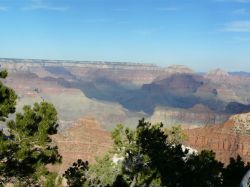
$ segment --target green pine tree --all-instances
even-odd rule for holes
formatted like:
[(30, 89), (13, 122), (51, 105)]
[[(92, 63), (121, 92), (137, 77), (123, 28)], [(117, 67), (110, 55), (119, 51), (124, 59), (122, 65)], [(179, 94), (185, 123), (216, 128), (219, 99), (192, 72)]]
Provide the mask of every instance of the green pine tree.
[[(7, 122), (5, 131), (0, 130), (0, 185), (4, 185), (7, 183), (12, 183), (17, 186), (55, 186), (55, 183), (52, 185), (52, 180), (56, 178), (57, 174), (49, 172), (46, 167), (49, 164), (54, 164), (61, 161), (61, 157), (58, 152), (57, 146), (53, 144), (52, 140), (50, 136), (57, 133), (57, 112), (53, 105), (42, 101), (41, 104), (35, 103), (33, 107), (27, 106), (23, 107), (23, 113), (17, 113), (15, 119)], [(0, 120), (5, 121), (10, 113), (15, 113), (16, 96), (14, 91), (6, 86), (0, 81)], [(0, 71), (0, 78), (6, 78), (8, 72), (4, 71)]]
[[(17, 97), (15, 93), (11, 88), (7, 87), (0, 81), (0, 121), (5, 121), (9, 114), (13, 113), (15, 112), (15, 108), (16, 102)], [(6, 78), (8, 74), (7, 71), (3, 70), (5, 71), (0, 71), (0, 77), (1, 79), (5, 79)]]

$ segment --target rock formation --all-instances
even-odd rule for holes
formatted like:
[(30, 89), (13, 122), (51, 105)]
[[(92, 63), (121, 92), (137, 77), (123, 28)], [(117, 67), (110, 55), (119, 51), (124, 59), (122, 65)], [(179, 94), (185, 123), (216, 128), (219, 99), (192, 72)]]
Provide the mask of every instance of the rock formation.
[(221, 79), (222, 78), (226, 78), (230, 76), (228, 72), (224, 71), (221, 69), (214, 69), (216, 70), (212, 70), (207, 73), (206, 76), (209, 77)]
[(110, 133), (101, 128), (99, 124), (95, 119), (91, 118), (83, 118), (78, 121), (69, 129), (60, 134), (54, 135), (52, 138), (59, 148), (59, 153), (63, 156), (62, 164), (54, 167), (51, 169), (58, 171), (62, 173), (78, 159), (81, 159), (85, 161), (89, 161), (91, 163), (95, 162), (95, 157), (101, 157), (111, 148), (112, 144)]
[[(147, 64), (120, 62), (102, 62), (50, 60), (20, 59), (0, 59), (0, 66), (7, 69), (9, 73), (8, 79), (4, 80), (6, 84), (15, 90), (19, 97), (17, 111), (25, 104), (32, 104), (36, 101), (45, 100), (54, 104), (58, 112), (60, 121), (63, 122), (60, 127), (68, 126), (71, 122), (76, 120), (83, 116), (88, 116), (93, 117), (99, 121), (103, 127), (110, 129), (114, 127), (117, 123), (134, 124), (142, 117), (153, 119), (155, 121), (166, 121), (170, 118), (176, 123), (195, 125), (200, 125), (216, 123), (222, 123), (227, 116), (234, 114), (250, 111), (250, 77), (230, 74), (219, 69), (212, 71), (207, 74), (197, 73), (185, 66), (177, 65), (170, 66), (166, 68), (151, 64)], [(199, 112), (205, 108), (197, 109), (197, 106), (203, 106), (209, 111)], [(159, 110), (159, 107), (168, 109)]]
[(185, 143), (185, 145), (189, 146), (198, 150), (206, 149), (215, 151), (216, 155), (216, 158), (224, 163), (228, 163), (231, 156), (235, 158), (238, 154), (242, 157), (245, 162), (250, 162), (250, 136), (248, 131), (250, 124), (250, 113), (245, 114), (235, 115), (231, 117), (228, 121), (223, 124), (219, 125), (205, 126), (207, 127), (186, 130), (187, 136), (188, 134), (188, 139)]
[[(1, 67), (7, 69), (11, 72), (18, 72), (23, 71), (34, 72), (41, 77), (61, 77), (65, 78), (65, 72), (67, 72), (67, 76), (71, 75), (74, 77), (91, 79), (95, 79), (101, 77), (107, 77), (112, 80), (130, 82), (136, 85), (140, 85), (151, 82), (158, 76), (165, 73), (164, 69), (156, 65), (152, 64), (133, 63), (123, 62), (119, 62), (89, 61), (73, 61), (53, 60), (49, 60), (15, 59), (0, 59)], [(64, 74), (62, 76), (62, 72), (59, 73), (58, 69), (63, 70)]]
[(180, 109), (168, 107), (156, 107), (154, 111), (153, 115), (148, 118), (152, 123), (157, 123), (162, 122), (164, 125), (169, 126), (180, 124), (189, 128), (197, 127), (216, 124), (223, 123), (227, 120), (229, 116), (225, 114), (222, 114), (216, 113), (211, 110), (207, 107), (201, 104), (196, 104), (198, 105), (194, 105), (192, 108), (184, 109)]

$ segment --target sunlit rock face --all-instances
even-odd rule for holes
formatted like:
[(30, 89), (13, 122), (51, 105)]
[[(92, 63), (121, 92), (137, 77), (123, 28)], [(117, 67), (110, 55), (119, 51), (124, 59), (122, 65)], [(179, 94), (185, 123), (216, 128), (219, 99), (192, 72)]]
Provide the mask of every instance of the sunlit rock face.
[(62, 173), (78, 159), (81, 159), (85, 161), (89, 161), (91, 163), (95, 162), (95, 158), (96, 156), (100, 158), (111, 149), (112, 143), (111, 137), (110, 133), (103, 129), (100, 125), (95, 119), (91, 118), (82, 118), (73, 124), (71, 128), (67, 130), (62, 133), (55, 135), (52, 138), (58, 147), (60, 155), (62, 155), (63, 159), (62, 164), (52, 167), (53, 170), (56, 170)]
[(197, 104), (190, 108), (186, 109), (179, 109), (168, 107), (159, 107), (155, 108), (153, 115), (148, 118), (152, 123), (158, 123), (162, 122), (165, 126), (181, 125), (186, 128), (191, 128), (204, 126), (209, 125), (224, 123), (228, 119), (229, 115), (225, 114), (221, 114), (214, 112), (207, 107), (201, 104)]
[(228, 78), (230, 76), (229, 73), (221, 69), (217, 69), (209, 71), (206, 75), (206, 77), (217, 78), (219, 79), (224, 78)]
[(229, 163), (229, 158), (232, 157), (236, 158), (238, 154), (242, 157), (245, 162), (250, 162), (250, 143), (249, 145), (250, 139), (249, 129), (250, 123), (250, 112), (245, 114), (235, 115), (231, 117), (228, 121), (223, 124), (219, 125), (207, 126), (202, 128), (198, 128), (186, 130), (187, 136), (188, 134), (188, 139), (185, 143), (185, 145), (190, 146), (198, 150), (206, 149), (215, 151), (217, 159), (225, 163)]

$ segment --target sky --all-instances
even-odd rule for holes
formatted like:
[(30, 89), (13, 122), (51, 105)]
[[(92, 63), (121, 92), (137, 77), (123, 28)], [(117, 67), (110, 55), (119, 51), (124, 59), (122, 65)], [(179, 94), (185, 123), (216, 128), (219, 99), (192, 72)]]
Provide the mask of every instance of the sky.
[(0, 58), (58, 59), (65, 60), (113, 61), (122, 62), (151, 63), (164, 67), (174, 64), (186, 65), (197, 71), (206, 71), (211, 69), (220, 68), (229, 71), (250, 71), (250, 0), (0, 0)]

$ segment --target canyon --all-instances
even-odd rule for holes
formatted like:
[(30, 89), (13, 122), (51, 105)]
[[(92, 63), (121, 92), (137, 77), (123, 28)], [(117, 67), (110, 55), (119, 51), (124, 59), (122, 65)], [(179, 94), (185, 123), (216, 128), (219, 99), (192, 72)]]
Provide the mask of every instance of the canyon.
[(19, 97), (18, 102), (17, 111), (21, 111), (21, 109), (24, 105), (45, 100), (53, 103), (57, 107), (60, 123), (60, 129), (69, 128), (72, 123), (82, 117), (93, 117), (100, 121), (102, 127), (108, 130), (112, 129), (117, 123), (122, 123), (134, 128), (137, 121), (143, 117), (155, 123), (163, 121), (168, 126), (176, 124), (181, 124), (191, 127), (197, 127), (212, 124), (220, 124), (229, 119), (230, 115), (250, 111), (250, 97), (248, 93), (250, 92), (250, 78), (241, 73), (229, 73), (219, 69), (203, 73), (196, 72), (190, 68), (180, 65), (174, 65), (167, 67), (162, 67), (152, 64), (146, 64), (122, 62), (107, 62), (69, 61), (21, 59), (0, 59), (1, 68), (8, 70), (9, 76), (4, 82), (16, 91)]
[(135, 128), (139, 119), (143, 118), (155, 124), (161, 122), (167, 127), (179, 124), (183, 126), (188, 137), (185, 145), (198, 150), (211, 149), (216, 152), (217, 159), (227, 164), (230, 157), (235, 157), (239, 154), (245, 162), (250, 162), (249, 128), (250, 120), (250, 76), (245, 72), (228, 72), (218, 69), (201, 73), (184, 66), (178, 65), (163, 67), (151, 64), (109, 62), (65, 61), (21, 59), (0, 59), (1, 69), (7, 69), (9, 76), (3, 82), (14, 89), (18, 95), (17, 112), (21, 112), (24, 105), (28, 105), (45, 100), (54, 104), (58, 112), (59, 122), (59, 134), (52, 138), (58, 144), (60, 153), (64, 159), (63, 164), (56, 169), (62, 171), (78, 158), (93, 162), (96, 155), (101, 156), (112, 146), (112, 142), (109, 131), (113, 129), (119, 123), (131, 128)]

